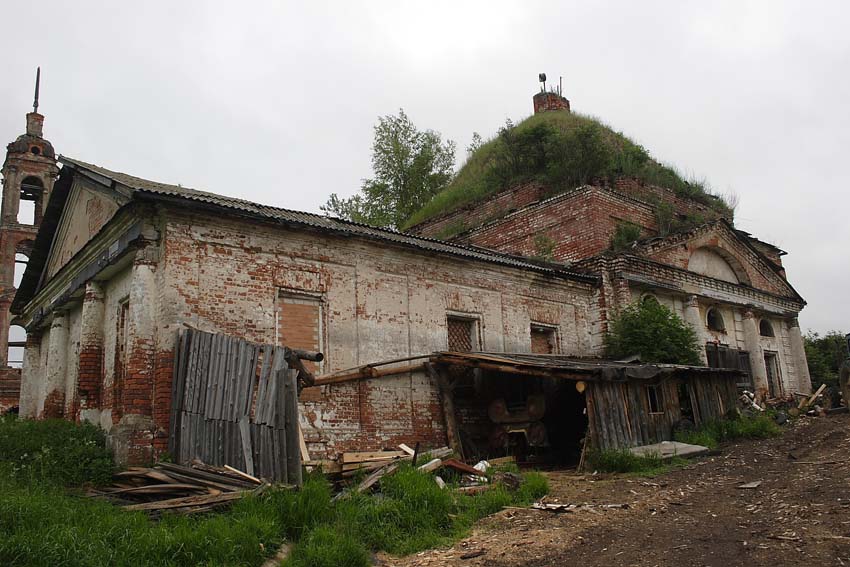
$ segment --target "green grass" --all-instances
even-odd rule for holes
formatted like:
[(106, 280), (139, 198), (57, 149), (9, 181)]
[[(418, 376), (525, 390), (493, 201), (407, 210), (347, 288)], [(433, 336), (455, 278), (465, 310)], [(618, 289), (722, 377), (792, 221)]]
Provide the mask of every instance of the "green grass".
[(635, 455), (627, 449), (618, 449), (614, 450), (592, 451), (588, 453), (587, 465), (589, 470), (610, 473), (626, 473), (641, 476), (655, 476), (684, 464), (685, 460), (676, 458), (665, 461), (658, 455), (652, 454), (641, 456)]
[[(127, 512), (103, 500), (83, 497), (80, 486), (104, 481), (112, 470), (112, 462), (104, 445), (103, 433), (96, 428), (64, 422), (0, 420), (0, 565), (15, 565), (88, 567), (101, 565), (136, 566), (259, 565), (286, 540), (295, 544), (286, 566), (369, 566), (372, 552), (381, 551), (402, 555), (453, 542), (466, 534), (475, 521), (508, 505), (526, 505), (548, 493), (547, 478), (537, 473), (526, 473), (522, 486), (513, 492), (501, 486), (471, 497), (437, 486), (432, 475), (420, 472), (407, 464), (381, 481), (380, 495), (355, 494), (333, 503), (330, 483), (320, 474), (309, 475), (300, 491), (273, 489), (260, 496), (240, 499), (228, 510), (214, 514), (187, 517), (167, 514), (157, 522), (140, 512)], [(64, 446), (80, 460), (76, 463), (62, 456)]]
[(56, 485), (13, 482), (0, 470), (0, 564), (9, 565), (91, 567), (103, 565), (129, 566), (259, 565), (268, 551), (273, 551), (282, 540), (280, 518), (268, 501), (245, 499), (238, 502), (226, 513), (201, 517), (166, 516), (159, 522), (152, 521), (141, 512), (127, 512), (105, 501), (73, 495)]
[(757, 439), (774, 437), (781, 433), (781, 428), (774, 420), (771, 414), (766, 412), (749, 417), (742, 416), (729, 419), (714, 420), (703, 424), (695, 430), (677, 432), (674, 437), (677, 441), (705, 446), (713, 449), (723, 442), (739, 439)]
[(102, 429), (90, 424), (79, 425), (68, 421), (56, 419), (38, 421), (19, 419), (15, 415), (0, 417), (0, 465), (7, 465), (6, 474), (20, 480), (55, 483), (64, 485), (101, 484), (110, 480), (114, 469), (111, 453), (106, 447), (105, 437)]
[[(502, 138), (497, 134), (471, 154), (445, 189), (436, 195), (423, 207), (409, 218), (401, 228), (405, 229), (437, 215), (452, 211), (464, 205), (480, 201), (501, 190), (518, 183), (534, 179), (546, 183), (555, 192), (566, 190), (588, 181), (590, 177), (616, 178), (621, 177), (637, 178), (649, 184), (672, 189), (676, 194), (702, 203), (731, 219), (732, 210), (723, 199), (712, 194), (705, 182), (686, 178), (675, 169), (651, 158), (644, 148), (595, 118), (577, 113), (549, 112), (530, 116), (517, 124), (512, 131), (521, 140), (518, 149), (509, 159), (519, 158), (524, 161), (523, 173), (517, 176), (493, 175), (503, 163), (506, 147)], [(584, 141), (592, 141), (592, 146), (577, 146), (571, 142), (565, 145), (551, 144), (552, 139), (568, 141), (570, 137), (583, 132), (592, 132), (592, 136)], [(523, 135), (530, 136), (535, 133), (550, 132), (546, 143), (522, 141)], [(441, 236), (448, 237), (453, 234), (447, 228)], [(597, 154), (589, 159), (588, 149)], [(546, 149), (541, 156), (542, 145)]]

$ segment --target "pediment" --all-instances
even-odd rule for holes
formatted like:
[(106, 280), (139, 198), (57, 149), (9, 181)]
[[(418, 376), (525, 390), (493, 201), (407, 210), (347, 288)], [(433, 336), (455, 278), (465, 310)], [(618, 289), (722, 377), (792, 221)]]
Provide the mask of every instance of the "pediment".
[(127, 198), (113, 190), (81, 176), (76, 176), (61, 216), (56, 234), (52, 243), (46, 266), (45, 278), (51, 278), (78, 252), (93, 238), (114, 215), (121, 206), (127, 202)]
[(744, 285), (776, 295), (799, 298), (797, 292), (764, 256), (736, 233), (729, 225), (722, 220), (687, 232), (654, 239), (640, 246), (638, 251), (641, 255), (660, 263), (669, 265), (705, 276), (735, 284)]

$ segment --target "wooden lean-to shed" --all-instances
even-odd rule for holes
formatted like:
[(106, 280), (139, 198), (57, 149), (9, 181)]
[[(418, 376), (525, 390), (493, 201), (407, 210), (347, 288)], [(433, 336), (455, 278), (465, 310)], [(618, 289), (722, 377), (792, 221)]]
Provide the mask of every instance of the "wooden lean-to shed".
[(585, 444), (598, 449), (612, 449), (645, 445), (672, 439), (674, 426), (685, 419), (695, 424), (723, 417), (736, 406), (736, 385), (742, 375), (739, 370), (663, 364), (648, 364), (572, 358), (555, 355), (471, 352), (439, 352), (430, 356), (430, 370), (440, 385), (449, 436), (454, 433), (466, 453), (495, 456), (503, 443), (506, 447), (511, 435), (522, 434), (527, 445), (545, 448), (552, 462), (573, 462)]

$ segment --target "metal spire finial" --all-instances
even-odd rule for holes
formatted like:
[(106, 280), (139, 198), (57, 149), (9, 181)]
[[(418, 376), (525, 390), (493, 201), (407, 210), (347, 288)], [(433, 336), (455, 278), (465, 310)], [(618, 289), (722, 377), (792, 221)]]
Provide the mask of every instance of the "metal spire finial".
[(33, 112), (37, 113), (38, 109), (39, 98), (40, 76), (40, 65), (37, 69), (37, 75), (36, 79), (34, 99), (33, 108)]

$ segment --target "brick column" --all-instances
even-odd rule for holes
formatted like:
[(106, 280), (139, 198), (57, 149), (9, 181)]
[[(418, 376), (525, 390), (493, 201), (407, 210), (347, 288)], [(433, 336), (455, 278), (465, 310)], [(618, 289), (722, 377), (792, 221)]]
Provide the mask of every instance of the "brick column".
[(151, 259), (148, 249), (138, 251), (132, 270), (132, 279), (129, 300), (128, 348), (124, 386), (121, 394), (122, 416), (117, 427), (113, 429), (115, 436), (116, 460), (121, 464), (143, 464), (153, 461), (153, 440), (155, 427), (152, 415), (155, 357), (155, 324), (156, 302), (155, 261)]
[(699, 351), (701, 360), (704, 365), (708, 364), (707, 356), (705, 346), (706, 343), (704, 329), (705, 325), (703, 323), (699, 308), (698, 296), (692, 295), (685, 298), (684, 306), (684, 319), (695, 332), (699, 346)]
[(769, 388), (766, 368), (762, 349), (760, 343), (760, 338), (758, 326), (755, 315), (751, 309), (744, 309), (742, 312), (742, 322), (744, 337), (745, 347), (749, 353), (750, 364), (755, 392), (756, 400), (762, 400), (768, 397)]
[(104, 350), (104, 296), (103, 291), (99, 283), (91, 281), (86, 284), (85, 293), (81, 315), (80, 347), (77, 397), (79, 401), (80, 418), (84, 416), (86, 410), (99, 409), (101, 405), (101, 391), (103, 386)]
[(67, 314), (63, 311), (55, 311), (51, 324), (48, 345), (45, 398), (40, 416), (45, 418), (62, 417), (64, 413), (68, 336)]
[(795, 368), (797, 379), (797, 387), (801, 393), (809, 393), (812, 389), (811, 379), (807, 363), (803, 340), (800, 329), (798, 319), (795, 317), (788, 320), (789, 339), (793, 363)]

